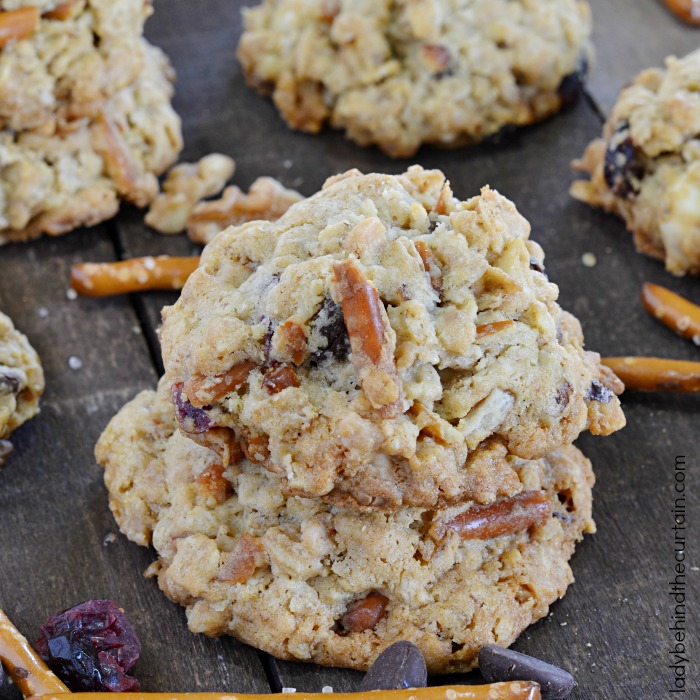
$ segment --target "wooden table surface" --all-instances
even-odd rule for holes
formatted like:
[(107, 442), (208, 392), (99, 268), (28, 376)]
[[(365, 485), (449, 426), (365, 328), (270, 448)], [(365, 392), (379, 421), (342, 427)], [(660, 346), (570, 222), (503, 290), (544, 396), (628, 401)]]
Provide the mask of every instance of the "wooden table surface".
[[(77, 261), (101, 261), (146, 254), (188, 254), (197, 250), (184, 236), (164, 237), (145, 229), (142, 212), (126, 207), (115, 221), (59, 238), (0, 248), (0, 306), (28, 336), (42, 357), (48, 383), (40, 415), (14, 434), (15, 452), (0, 476), (0, 606), (32, 641), (46, 616), (89, 598), (112, 598), (125, 608), (144, 645), (136, 670), (144, 690), (268, 692), (286, 687), (318, 692), (325, 684), (344, 691), (356, 689), (361, 673), (277, 661), (229, 638), (211, 639), (187, 632), (183, 609), (164, 599), (155, 582), (141, 576), (155, 555), (120, 536), (108, 508), (102, 473), (92, 458), (95, 441), (111, 416), (140, 390), (154, 386), (161, 367), (155, 336), (161, 306), (175, 300), (175, 293), (154, 293), (100, 300), (67, 297), (69, 266)], [(629, 427), (606, 440), (585, 435), (577, 442), (597, 469), (594, 510), (599, 532), (581, 543), (572, 561), (576, 582), (563, 599), (552, 606), (551, 615), (525, 631), (514, 647), (568, 668), (579, 682), (572, 699), (661, 698), (671, 689), (674, 604), (668, 583), (674, 579), (673, 487), (675, 458), (685, 456), (687, 509), (686, 590), (687, 697), (698, 697), (700, 522), (700, 396), (627, 394), (623, 399)], [(566, 191), (573, 176), (569, 164), (600, 131), (601, 115), (611, 107), (618, 89), (643, 67), (660, 63), (667, 53), (685, 54), (700, 43), (700, 31), (681, 25), (655, 0), (592, 0), (597, 58), (586, 99), (546, 123), (521, 131), (505, 143), (455, 151), (421, 150), (414, 161), (445, 170), (458, 197), (467, 198), (487, 182), (515, 201), (532, 223), (533, 237), (545, 247), (548, 275), (561, 286), (561, 304), (581, 318), (589, 347), (607, 355), (634, 354), (700, 359), (700, 351), (647, 317), (638, 299), (642, 282), (653, 280), (700, 302), (700, 280), (671, 278), (659, 263), (636, 254), (621, 222), (572, 200)], [(334, 132), (314, 137), (288, 131), (269, 101), (247, 90), (234, 54), (241, 27), (239, 2), (228, 0), (157, 0), (146, 34), (168, 52), (178, 72), (176, 107), (183, 119), (187, 161), (217, 150), (236, 157), (235, 184), (246, 188), (257, 176), (270, 175), (308, 195), (316, 191), (328, 175), (354, 167), (364, 171), (402, 171), (408, 163), (390, 160), (374, 149), (361, 149)], [(18, 692), (6, 682), (0, 686), (0, 700), (15, 700)], [(595, 267), (582, 265), (583, 253), (596, 255)], [(79, 370), (68, 366), (71, 356), (83, 361)]]

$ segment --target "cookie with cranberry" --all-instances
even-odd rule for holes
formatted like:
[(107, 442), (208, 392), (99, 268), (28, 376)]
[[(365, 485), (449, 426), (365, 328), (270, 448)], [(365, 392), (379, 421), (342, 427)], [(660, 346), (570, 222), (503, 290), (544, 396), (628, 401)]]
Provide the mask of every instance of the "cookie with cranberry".
[(700, 50), (681, 58), (669, 57), (664, 69), (654, 68), (643, 71), (620, 94), (603, 128), (603, 135), (589, 145), (581, 159), (573, 165), (591, 178), (577, 181), (572, 184), (571, 193), (576, 199), (613, 213), (622, 218), (632, 235), (638, 251), (664, 261), (667, 270), (675, 275), (700, 274), (700, 167), (700, 97), (696, 88), (700, 70)]
[(544, 274), (542, 248), (529, 238), (530, 226), (510, 201), (488, 188), (464, 202), (454, 197), (442, 172), (413, 167), (400, 176), (350, 173), (330, 179), (319, 193), (294, 205), (276, 222), (253, 222), (221, 232), (204, 251), (200, 266), (188, 280), (176, 305), (164, 309), (161, 339), (166, 374), (183, 433), (215, 450), (226, 466), (244, 455), (280, 476), (286, 493), (387, 510), (403, 505), (434, 506), (512, 495), (518, 484), (507, 455), (533, 460), (572, 442), (585, 429), (605, 435), (625, 424), (617, 396), (623, 386), (594, 353), (584, 351), (580, 324), (557, 304), (558, 289)]

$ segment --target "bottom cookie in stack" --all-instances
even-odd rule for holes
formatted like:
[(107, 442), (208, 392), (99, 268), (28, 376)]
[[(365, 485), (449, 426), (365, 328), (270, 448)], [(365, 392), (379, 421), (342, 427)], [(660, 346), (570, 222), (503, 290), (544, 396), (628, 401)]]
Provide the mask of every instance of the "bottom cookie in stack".
[(8, 439), (13, 430), (17, 428), (38, 413), (39, 398), (44, 389), (44, 376), (38, 355), (25, 336), (16, 330), (10, 318), (0, 312), (0, 467), (12, 451), (12, 446)]
[(394, 511), (364, 513), (282, 493), (279, 477), (245, 460), (223, 471), (213, 452), (180, 435), (167, 387), (162, 382), (157, 392), (143, 391), (114, 417), (97, 444), (96, 459), (104, 467), (111, 508), (122, 532), (139, 545), (153, 544), (160, 558), (148, 571), (157, 575), (160, 587), (169, 598), (186, 606), (190, 630), (211, 635), (230, 634), (277, 657), (366, 670), (384, 647), (401, 638), (418, 644), (432, 673), (468, 670), (476, 666), (479, 647), (488, 644), (510, 645), (526, 626), (547, 614), (549, 605), (564, 593), (573, 578), (568, 562), (581, 535), (595, 531), (591, 515), (591, 490), (594, 479), (589, 461), (572, 445), (533, 462), (514, 458), (511, 463), (522, 484), (522, 494), (485, 506), (466, 504), (437, 511), (404, 506)]

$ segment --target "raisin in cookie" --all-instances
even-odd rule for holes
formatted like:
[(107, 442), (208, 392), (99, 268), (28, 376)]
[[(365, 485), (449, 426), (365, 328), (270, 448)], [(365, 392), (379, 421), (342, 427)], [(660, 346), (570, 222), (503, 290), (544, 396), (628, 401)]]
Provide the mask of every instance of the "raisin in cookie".
[(392, 157), (411, 156), (423, 142), (449, 147), (479, 142), (506, 127), (529, 124), (549, 116), (578, 96), (590, 57), (590, 11), (587, 3), (576, 0), (423, 0), (397, 2), (356, 0), (264, 0), (260, 7), (244, 10), (245, 30), (237, 51), (250, 85), (272, 98), (290, 127), (317, 133), (325, 123), (343, 130), (360, 145), (376, 144)]
[(30, 129), (53, 130), (62, 122), (96, 116), (110, 97), (133, 82), (143, 68), (144, 48), (141, 40), (144, 22), (151, 11), (150, 3), (143, 0), (73, 0), (67, 3), (23, 2), (0, 2), (0, 28), (4, 28), (0, 60), (0, 127), (18, 131)]
[(572, 442), (584, 428), (605, 435), (625, 424), (617, 396), (623, 386), (594, 353), (583, 351), (580, 324), (557, 305), (558, 288), (543, 274), (543, 249), (528, 239), (530, 227), (511, 202), (490, 189), (462, 203), (453, 196), (443, 174), (414, 166), (400, 177), (352, 172), (330, 179), (318, 194), (292, 206), (277, 222), (254, 222), (221, 232), (204, 251), (200, 266), (187, 282), (177, 304), (164, 310), (161, 338), (165, 368), (183, 433), (216, 450), (226, 465), (244, 454), (280, 476), (287, 493), (386, 510), (402, 505), (429, 506), (512, 495), (518, 481), (506, 457), (510, 454), (532, 460)]
[(44, 388), (44, 380), (43, 371), (37, 354), (25, 336), (14, 328), (12, 321), (5, 315), (0, 312), (0, 467), (13, 449), (8, 439), (13, 430), (38, 413), (39, 398)]
[(167, 59), (161, 51), (140, 39), (145, 61), (137, 79), (107, 100), (97, 116), (70, 121), (47, 131), (14, 131), (6, 129), (0, 131), (0, 161), (4, 164), (0, 174), (0, 244), (30, 239), (43, 233), (58, 235), (83, 225), (93, 225), (111, 217), (118, 211), (120, 198), (144, 207), (156, 196), (158, 189), (157, 175), (173, 163), (182, 147), (180, 120), (170, 105), (173, 75)]
[(668, 57), (665, 69), (648, 69), (639, 74), (629, 86), (623, 89), (604, 126), (603, 137), (593, 141), (575, 167), (591, 176), (589, 180), (579, 180), (572, 184), (571, 193), (575, 198), (614, 213), (622, 218), (632, 233), (638, 251), (665, 261), (666, 269), (675, 275), (700, 274), (700, 96), (697, 88), (700, 71), (700, 51), (696, 51), (683, 58)]
[(137, 544), (154, 546), (159, 558), (151, 569), (167, 597), (186, 606), (190, 630), (211, 635), (231, 634), (278, 657), (365, 670), (387, 645), (404, 638), (420, 646), (431, 672), (463, 671), (475, 666), (479, 647), (490, 642), (509, 646), (526, 626), (547, 614), (549, 605), (563, 594), (573, 579), (568, 561), (581, 534), (595, 530), (591, 517), (592, 472), (589, 461), (572, 445), (533, 462), (510, 457), (517, 495), (483, 508), (470, 503), (440, 511), (404, 507), (390, 513), (359, 512), (323, 503), (319, 500), (284, 496), (279, 478), (246, 460), (225, 470), (214, 453), (179, 434), (167, 383), (162, 382), (158, 392), (142, 392), (113, 419), (97, 444), (96, 455), (105, 472), (111, 508), (122, 532)]

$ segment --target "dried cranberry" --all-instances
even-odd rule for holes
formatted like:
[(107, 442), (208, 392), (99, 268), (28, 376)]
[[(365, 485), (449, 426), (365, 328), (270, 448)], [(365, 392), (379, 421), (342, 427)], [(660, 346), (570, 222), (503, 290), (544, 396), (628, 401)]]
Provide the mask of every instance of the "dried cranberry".
[(576, 70), (563, 78), (558, 88), (558, 94), (563, 106), (569, 106), (575, 103), (582, 92), (588, 71), (588, 61), (586, 57), (582, 55), (579, 60)]
[(624, 199), (632, 199), (638, 194), (641, 188), (641, 180), (644, 175), (644, 168), (631, 136), (628, 121), (623, 121), (617, 127), (608, 145), (605, 156), (604, 177), (608, 186), (615, 195)]
[(182, 397), (183, 382), (173, 384), (171, 391), (173, 400), (176, 405), (178, 421), (184, 432), (196, 434), (206, 432), (211, 426), (211, 421), (204, 410), (193, 406), (187, 399)]
[(141, 650), (140, 642), (121, 609), (111, 600), (90, 600), (49, 618), (40, 629), (40, 636), (36, 644), (37, 652), (53, 672), (66, 683), (73, 692), (97, 692), (101, 691), (132, 692), (141, 690), (137, 679), (127, 675), (138, 658)]
[(317, 354), (316, 361), (320, 363), (333, 358), (341, 362), (347, 360), (350, 352), (350, 344), (341, 306), (327, 297), (316, 318), (314, 324), (320, 333), (327, 341), (326, 347), (320, 350)]
[(586, 394), (586, 399), (597, 401), (603, 403), (609, 403), (613, 396), (613, 393), (599, 381), (593, 380)]

